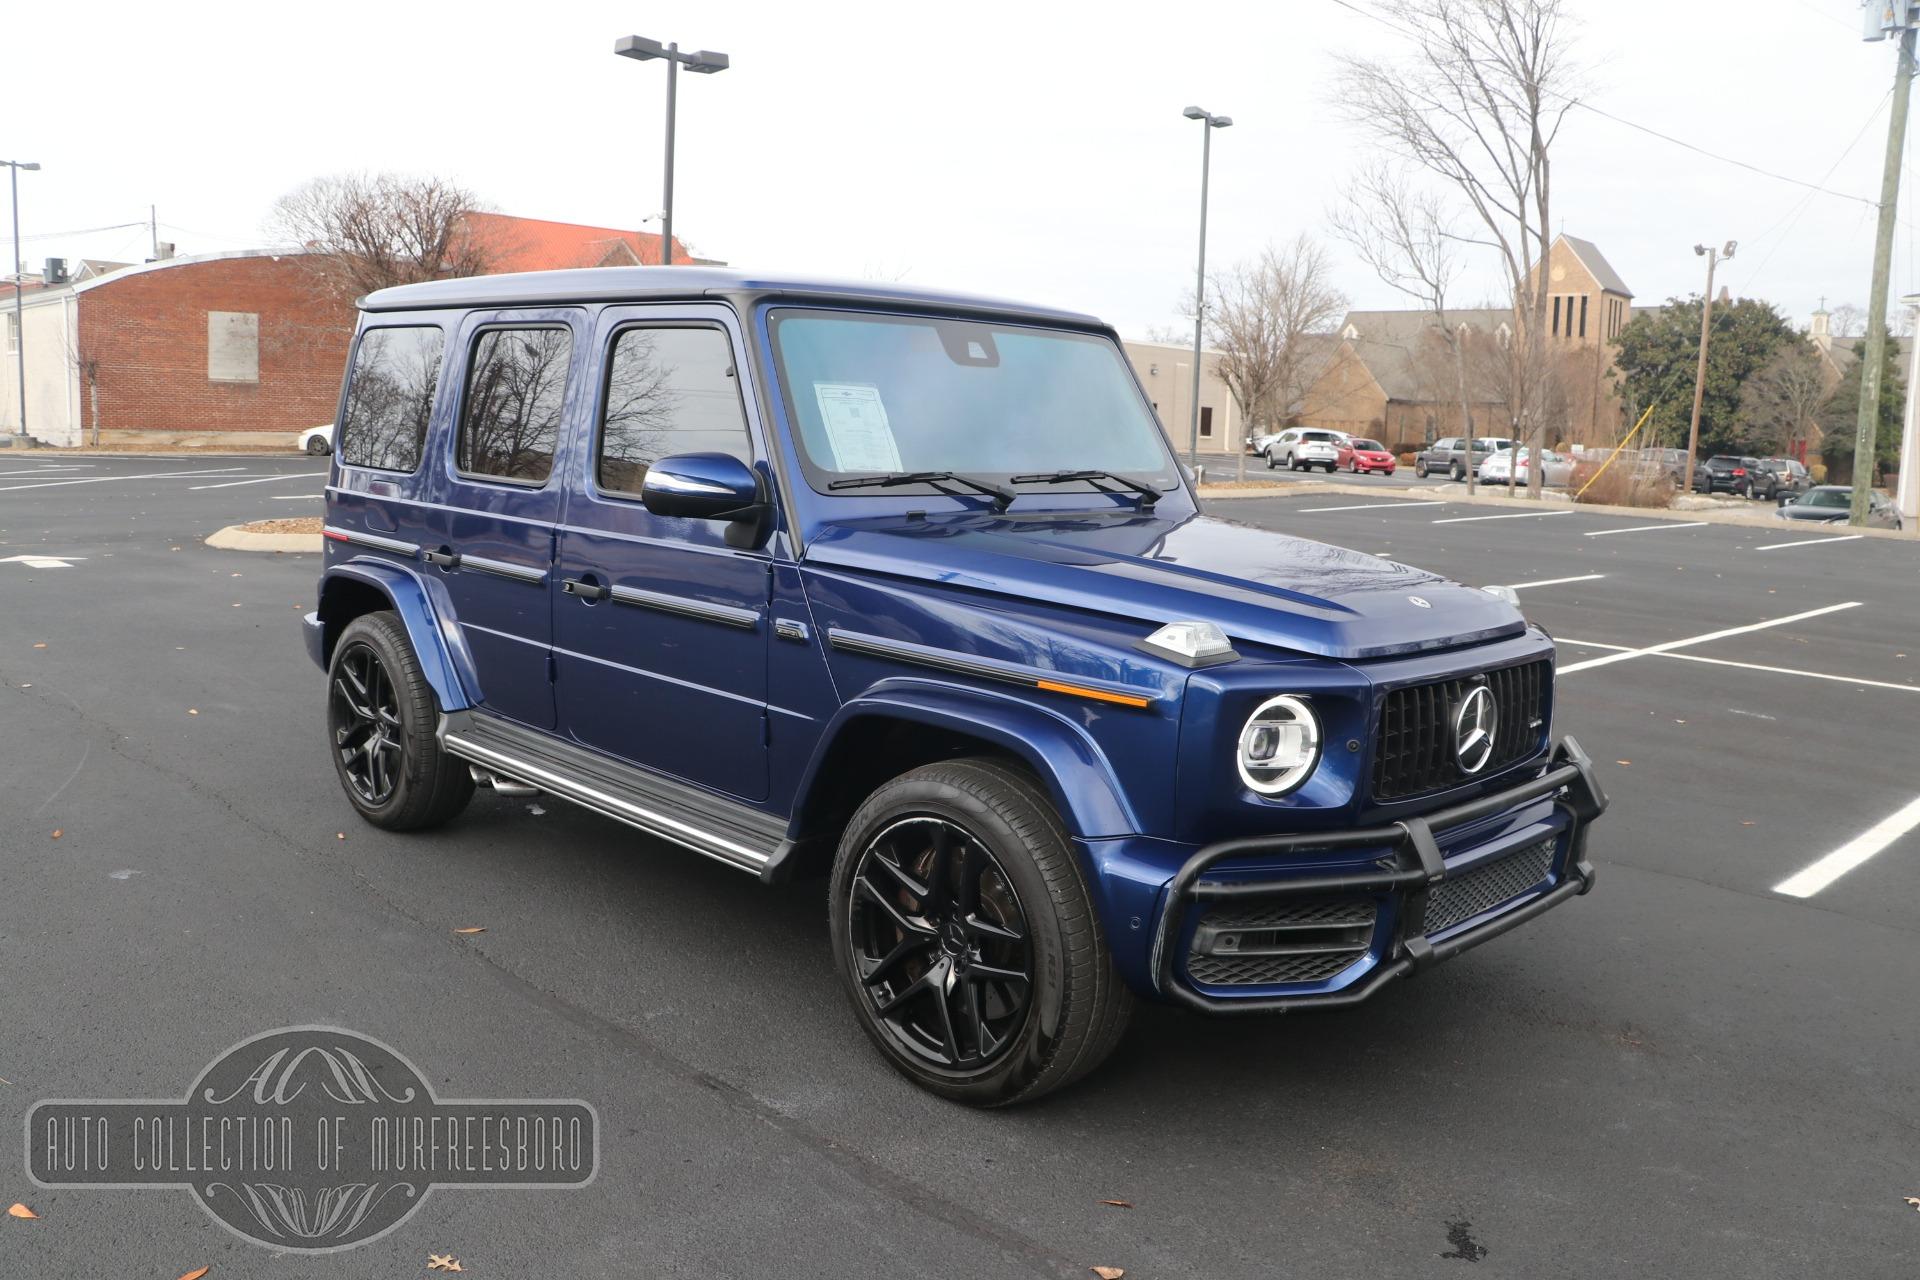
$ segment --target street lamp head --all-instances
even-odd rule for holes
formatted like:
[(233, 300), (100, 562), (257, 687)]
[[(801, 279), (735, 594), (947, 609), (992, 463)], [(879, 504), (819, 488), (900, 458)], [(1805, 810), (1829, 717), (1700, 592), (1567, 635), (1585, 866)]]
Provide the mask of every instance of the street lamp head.
[(1708, 251), (1705, 245), (1697, 243), (1694, 247), (1694, 251), (1697, 256), (1705, 256)]
[(615, 54), (639, 60), (650, 60), (664, 55), (666, 51), (661, 42), (638, 36), (626, 36), (616, 41)]
[(0, 161), (0, 166), (10, 167), (18, 170), (37, 171), (42, 167), (38, 162)]
[(1210, 117), (1208, 121), (1209, 126), (1213, 128), (1221, 128), (1230, 127), (1233, 122), (1230, 116), (1218, 116)]
[(1199, 120), (1207, 118), (1208, 114), (1203, 108), (1196, 106), (1189, 106), (1184, 109), (1183, 114), (1186, 118)]
[(1735, 252), (1737, 245), (1737, 241), (1729, 240), (1726, 243), (1722, 252), (1723, 259), (1731, 259), (1735, 256)]
[(692, 54), (687, 64), (687, 70), (694, 73), (711, 74), (728, 69), (731, 63), (727, 54), (702, 50)]

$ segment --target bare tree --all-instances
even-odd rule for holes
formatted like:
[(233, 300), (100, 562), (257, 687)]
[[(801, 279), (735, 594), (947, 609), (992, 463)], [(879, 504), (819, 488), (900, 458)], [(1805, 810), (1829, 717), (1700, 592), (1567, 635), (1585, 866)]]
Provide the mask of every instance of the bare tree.
[(481, 208), (470, 191), (444, 178), (380, 173), (321, 177), (279, 199), (268, 222), (272, 231), (313, 251), (312, 262), (341, 294), (354, 296), (385, 287), (428, 280), (488, 274), (512, 249), (496, 231), (481, 235), (469, 227), (464, 214)]
[[(1408, 36), (1414, 56), (1405, 62), (1351, 56), (1342, 60), (1345, 95), (1351, 113), (1395, 151), (1458, 191), (1480, 224), (1474, 240), (1494, 250), (1505, 276), (1514, 314), (1514, 338), (1505, 350), (1511, 363), (1505, 399), (1516, 415), (1511, 431), (1541, 449), (1545, 411), (1558, 396), (1544, 341), (1550, 293), (1545, 258), (1551, 243), (1551, 147), (1575, 99), (1560, 0), (1374, 0), (1384, 20)], [(1529, 489), (1538, 497), (1544, 467), (1530, 468)]]
[(1735, 425), (1744, 445), (1772, 454), (1787, 454), (1798, 442), (1807, 439), (1835, 392), (1818, 357), (1809, 344), (1796, 340), (1787, 342), (1743, 385)]
[(1849, 338), (1864, 336), (1866, 323), (1866, 314), (1864, 309), (1853, 303), (1843, 303), (1834, 307), (1829, 314), (1829, 331), (1832, 337)]
[[(1465, 333), (1447, 311), (1447, 297), (1459, 271), (1455, 235), (1439, 200), (1433, 193), (1414, 191), (1402, 175), (1383, 162), (1369, 164), (1343, 189), (1341, 201), (1329, 214), (1330, 221), (1337, 233), (1386, 284), (1418, 302), (1433, 319), (1433, 334), (1451, 359), (1462, 432), (1471, 440), (1474, 436), (1467, 372)], [(1469, 496), (1474, 492), (1476, 467), (1468, 466), (1466, 480)]]
[(1259, 257), (1212, 277), (1206, 318), (1209, 340), (1220, 353), (1220, 376), (1230, 390), (1248, 427), (1279, 424), (1302, 393), (1315, 362), (1306, 336), (1325, 331), (1344, 311), (1348, 300), (1331, 284), (1332, 266), (1323, 247), (1303, 233), (1283, 247), (1266, 246)]

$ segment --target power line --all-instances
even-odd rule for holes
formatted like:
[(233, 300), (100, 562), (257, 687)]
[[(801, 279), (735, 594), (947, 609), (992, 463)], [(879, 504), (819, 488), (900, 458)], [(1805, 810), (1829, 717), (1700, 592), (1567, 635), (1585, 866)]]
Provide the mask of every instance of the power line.
[[(1741, 293), (1747, 295), (1781, 245), (1789, 240), (1798, 223), (1812, 203), (1814, 192), (1808, 192), (1789, 213), (1760, 236), (1757, 242), (1765, 242), (1784, 221), (1787, 225), (1784, 234), (1770, 246), (1768, 252), (1756, 267), (1743, 277)], [(1866, 135), (1893, 96), (1890, 88), (1887, 93), (1874, 108), (1852, 140), (1821, 179), (1823, 185), (1848, 157)]]
[(133, 222), (81, 229), (46, 232), (20, 236), (22, 242), (65, 238), (102, 233), (136, 227), (143, 227), (147, 225), (144, 220), (139, 222)]
[[(1585, 110), (1621, 125), (1711, 159), (1741, 168), (1770, 179), (1806, 188), (1811, 191), (1877, 208), (1877, 201), (1849, 193), (1832, 190), (1820, 185), (1769, 170), (1737, 158), (1721, 154), (1550, 89), (1543, 88), (1542, 92), (1563, 102), (1569, 107)], [(1350, 0), (1330, 0), (1336, 5), (1382, 25), (1418, 42), (1421, 38), (1420, 34), (1367, 10)]]

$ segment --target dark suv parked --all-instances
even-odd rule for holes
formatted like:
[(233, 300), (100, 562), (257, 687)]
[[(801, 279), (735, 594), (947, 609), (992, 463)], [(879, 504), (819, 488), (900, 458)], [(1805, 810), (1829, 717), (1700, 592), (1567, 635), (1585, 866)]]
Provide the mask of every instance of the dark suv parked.
[(1693, 486), (1696, 492), (1709, 494), (1723, 491), (1743, 495), (1749, 494), (1754, 476), (1759, 468), (1759, 459), (1729, 455), (1714, 455), (1696, 467)]
[(369, 823), (400, 830), (449, 822), (479, 786), (548, 793), (772, 883), (826, 876), (833, 962), (863, 1030), (892, 1065), (928, 1090), (976, 1105), (1031, 1099), (1091, 1071), (1118, 1041), (1136, 996), (1217, 1012), (1341, 1009), (1590, 889), (1586, 834), (1606, 802), (1578, 745), (1552, 741), (1554, 645), (1504, 598), (1384, 559), (1204, 517), (1111, 328), (1085, 315), (900, 287), (770, 278), (687, 267), (603, 269), (441, 281), (384, 290), (362, 299), (327, 495), (324, 573), (304, 637), (327, 676), (328, 744), (348, 800)]

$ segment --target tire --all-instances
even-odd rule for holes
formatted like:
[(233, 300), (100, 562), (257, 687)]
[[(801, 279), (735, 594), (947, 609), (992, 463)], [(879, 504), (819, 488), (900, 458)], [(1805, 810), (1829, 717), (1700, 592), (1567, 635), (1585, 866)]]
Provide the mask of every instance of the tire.
[(1465, 479), (1465, 469), (1462, 464), (1456, 461), (1450, 465), (1449, 475), (1452, 481), (1460, 482)]
[(308, 440), (305, 447), (305, 452), (311, 456), (325, 456), (331, 452), (330, 444), (323, 437), (315, 436)]
[(1267, 469), (1272, 470), (1276, 468), (1276, 462), (1270, 449), (1263, 451)]
[(1416, 457), (1416, 462), (1414, 467), (1417, 478), (1426, 479), (1429, 474), (1427, 464), (1424, 459)]
[(1357, 460), (1350, 460), (1349, 467), (1352, 474), (1359, 475), (1361, 470)]
[[(1049, 801), (1026, 775), (989, 759), (959, 759), (919, 768), (882, 785), (860, 806), (843, 834), (831, 877), (830, 924), (835, 960), (860, 1025), (890, 1065), (922, 1088), (953, 1101), (986, 1108), (1030, 1101), (1070, 1083), (1096, 1068), (1119, 1043), (1133, 1000), (1116, 972), (1072, 845)], [(977, 976), (991, 961), (993, 973), (1024, 973), (1019, 983)], [(960, 910), (955, 890), (972, 899), (972, 909)], [(1013, 1009), (1020, 983), (1025, 982), (1026, 1004)]]
[(350, 624), (337, 643), (328, 667), (328, 732), (336, 773), (350, 802), (368, 823), (389, 830), (417, 830), (445, 824), (467, 806), (475, 787), (467, 764), (443, 751), (435, 735), (438, 707), (397, 615), (387, 610), (364, 615)]

